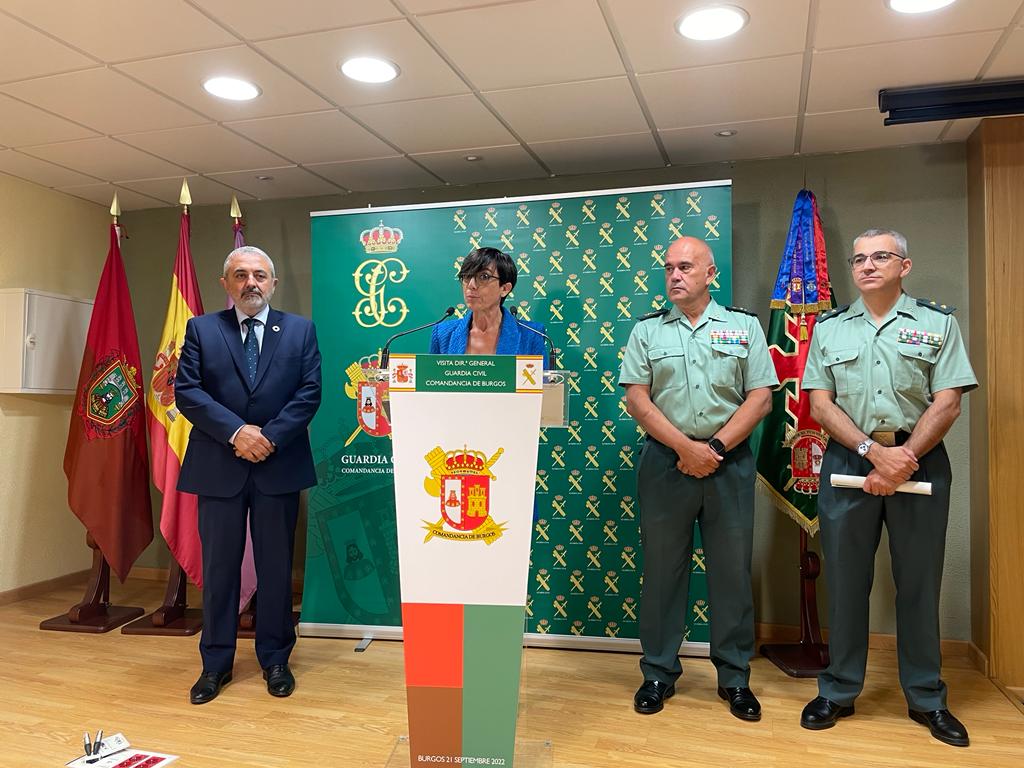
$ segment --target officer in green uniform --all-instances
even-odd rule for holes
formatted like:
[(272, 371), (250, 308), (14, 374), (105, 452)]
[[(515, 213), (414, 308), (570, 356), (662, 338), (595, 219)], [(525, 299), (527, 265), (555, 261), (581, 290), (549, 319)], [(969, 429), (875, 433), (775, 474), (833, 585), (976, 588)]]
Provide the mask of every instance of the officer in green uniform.
[[(945, 685), (940, 676), (939, 598), (948, 517), (951, 470), (942, 439), (960, 412), (961, 394), (977, 386), (952, 308), (903, 294), (902, 282), (912, 269), (905, 238), (895, 231), (871, 229), (854, 240), (854, 254), (849, 260), (860, 299), (819, 317), (801, 386), (810, 392), (811, 414), (831, 436), (822, 464), (818, 507), (830, 603), (830, 667), (818, 677), (819, 695), (802, 710), (801, 725), (814, 731), (834, 726), (838, 719), (854, 714), (854, 701), (863, 688), (869, 628), (869, 598), (882, 525), (888, 530), (896, 599), (899, 676), (912, 719), (927, 726), (937, 739), (955, 746), (969, 745), (967, 729), (947, 709)], [(833, 473), (866, 477), (863, 490), (833, 487), (829, 480)], [(895, 491), (906, 480), (931, 482), (931, 496)]]
[(746, 438), (770, 409), (771, 388), (778, 384), (762, 328), (752, 312), (719, 306), (708, 291), (716, 273), (712, 252), (705, 241), (686, 236), (672, 243), (665, 255), (666, 294), (674, 306), (639, 318), (626, 347), (618, 383), (625, 386), (627, 409), (648, 434), (638, 465), (638, 491), (644, 566), (639, 632), (643, 653), (640, 665), (645, 680), (634, 697), (634, 710), (645, 715), (661, 711), (682, 671), (678, 655), (689, 610), (688, 593), (695, 520), (700, 524), (706, 559), (711, 621), (711, 658), (718, 671), (718, 695), (729, 703), (731, 713), (744, 720), (760, 720), (760, 705), (749, 687), (749, 661), (755, 648), (751, 572), (755, 463)]

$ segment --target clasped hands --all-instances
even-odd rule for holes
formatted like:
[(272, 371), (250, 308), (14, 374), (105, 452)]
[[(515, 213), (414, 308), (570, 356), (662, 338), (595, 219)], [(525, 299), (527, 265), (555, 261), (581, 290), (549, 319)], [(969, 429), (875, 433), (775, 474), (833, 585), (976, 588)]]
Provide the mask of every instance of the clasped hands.
[(676, 466), (679, 471), (687, 475), (697, 478), (704, 478), (714, 473), (720, 465), (723, 459), (705, 442), (686, 439), (686, 442), (676, 447), (678, 459)]
[(884, 447), (875, 442), (866, 456), (875, 468), (867, 475), (863, 489), (867, 493), (878, 496), (892, 496), (900, 484), (908, 480), (919, 467), (917, 458), (911, 450), (905, 446)]
[(255, 463), (263, 461), (275, 450), (273, 443), (263, 435), (261, 429), (254, 425), (247, 424), (240, 428), (234, 439), (233, 445), (236, 456)]

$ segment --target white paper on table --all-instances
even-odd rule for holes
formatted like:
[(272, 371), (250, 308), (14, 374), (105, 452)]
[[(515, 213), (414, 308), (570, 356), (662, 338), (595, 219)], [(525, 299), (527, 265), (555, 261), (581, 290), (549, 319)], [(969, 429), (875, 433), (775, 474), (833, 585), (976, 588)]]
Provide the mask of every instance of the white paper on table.
[[(866, 478), (862, 476), (839, 474), (831, 474), (830, 480), (833, 487), (852, 488), (863, 489)], [(909, 493), (920, 495), (932, 495), (932, 484), (928, 482), (918, 481), (907, 481), (897, 486), (896, 492)]]

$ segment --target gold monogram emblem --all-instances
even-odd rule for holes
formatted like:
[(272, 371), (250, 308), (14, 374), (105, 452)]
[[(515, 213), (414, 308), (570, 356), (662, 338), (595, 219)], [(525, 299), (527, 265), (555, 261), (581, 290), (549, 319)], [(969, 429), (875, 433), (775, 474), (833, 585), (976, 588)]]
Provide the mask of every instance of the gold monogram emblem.
[(381, 259), (368, 259), (361, 263), (353, 274), (356, 290), (364, 297), (357, 302), (353, 314), (358, 324), (365, 328), (380, 326), (391, 328), (400, 325), (409, 313), (404, 299), (386, 296), (387, 285), (402, 283), (410, 272), (404, 264), (397, 256)]

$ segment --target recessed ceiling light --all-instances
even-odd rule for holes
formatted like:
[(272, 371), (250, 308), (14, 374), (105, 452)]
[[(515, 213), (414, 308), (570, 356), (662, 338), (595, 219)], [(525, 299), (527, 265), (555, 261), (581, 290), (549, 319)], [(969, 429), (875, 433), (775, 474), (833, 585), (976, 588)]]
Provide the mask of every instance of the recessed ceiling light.
[(481, 160), (481, 157), (477, 155), (468, 155), (463, 158), (467, 161), (471, 162), (475, 162)]
[(738, 132), (738, 131), (734, 129), (726, 129), (715, 132), (714, 135), (718, 137), (722, 137), (726, 138), (735, 136)]
[(679, 34), (692, 40), (705, 41), (721, 39), (737, 33), (749, 22), (749, 16), (745, 10), (736, 6), (728, 5), (714, 5), (699, 9), (687, 14), (677, 22), (676, 29)]
[(957, 0), (887, 0), (887, 5), (893, 10), (900, 13), (911, 14), (925, 13), (941, 9), (954, 3)]
[(348, 59), (340, 64), (341, 72), (351, 79), (366, 83), (384, 83), (395, 79), (400, 72), (396, 65), (386, 60), (370, 57), (356, 57)]
[(252, 82), (232, 77), (221, 77), (208, 78), (203, 84), (204, 89), (211, 94), (220, 98), (235, 101), (245, 101), (254, 99), (261, 94), (260, 88)]
[(272, 181), (274, 178), (273, 176), (265, 175), (258, 175), (254, 178), (259, 181), (264, 182)]

